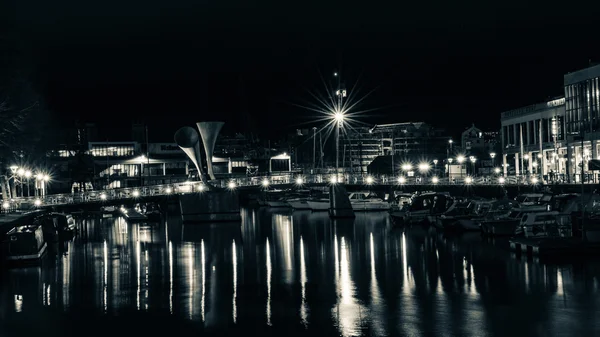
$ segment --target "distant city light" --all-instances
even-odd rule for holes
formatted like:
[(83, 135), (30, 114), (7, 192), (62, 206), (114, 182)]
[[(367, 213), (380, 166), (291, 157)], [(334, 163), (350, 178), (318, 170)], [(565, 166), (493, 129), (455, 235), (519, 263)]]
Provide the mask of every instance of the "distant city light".
[(269, 185), (269, 180), (266, 178), (264, 178), (261, 183), (263, 187), (268, 187)]
[(50, 176), (46, 174), (43, 175), (43, 180), (47, 182), (50, 180)]
[(136, 198), (139, 197), (140, 193), (138, 190), (134, 190), (132, 193), (132, 196)]
[(337, 177), (334, 175), (333, 174), (330, 178), (330, 183), (332, 184), (336, 184), (337, 182)]
[(402, 176), (401, 176), (397, 178), (398, 183), (400, 184), (404, 184), (406, 182), (406, 178)]
[(465, 183), (467, 184), (471, 184), (473, 181), (474, 180), (470, 177), (466, 177), (465, 179)]
[[(203, 184), (199, 184), (198, 187), (198, 191), (201, 192), (205, 190), (205, 186)], [(232, 189), (235, 188), (235, 183), (233, 183), (233, 187), (229, 187)]]
[(3, 202), (2, 206), (4, 209), (8, 209), (10, 206), (9, 202), (5, 202), (7, 201)]
[(458, 162), (462, 164), (465, 160), (465, 157), (462, 155), (458, 155), (460, 156), (456, 156), (458, 157), (456, 158)]
[(429, 171), (431, 167), (430, 164), (423, 162), (424, 163), (419, 163), (418, 168), (420, 172), (425, 172)]
[(301, 185), (304, 184), (304, 181), (302, 177), (297, 177), (296, 179), (296, 183), (297, 185)]
[(412, 169), (412, 165), (408, 163), (404, 164), (403, 163), (401, 167), (403, 171), (410, 171)]
[(171, 194), (172, 192), (172, 188), (171, 187), (167, 187), (165, 191), (167, 195), (168, 194)]
[(17, 171), (17, 173), (19, 176), (23, 176), (25, 174), (25, 170), (23, 168), (19, 168)]
[(102, 200), (106, 200), (107, 199), (107, 195), (105, 193), (101, 193), (100, 195), (100, 199)]
[(539, 180), (537, 179), (539, 178), (533, 177), (531, 179), (531, 183), (536, 184), (537, 184)]
[(30, 178), (32, 176), (32, 172), (28, 170), (26, 171), (25, 172), (25, 176), (26, 178)]
[(40, 206), (41, 205), (41, 201), (40, 199), (36, 199), (34, 202), (35, 207), (36, 206)]
[(439, 178), (437, 177), (433, 177), (432, 179), (432, 183), (435, 184), (437, 184), (439, 182)]
[(498, 180), (498, 181), (500, 184), (504, 184), (505, 182), (505, 178), (504, 177), (500, 177)]
[(342, 112), (336, 111), (334, 114), (334, 118), (338, 123), (342, 123), (344, 120), (344, 114)]
[(228, 186), (229, 189), (232, 190), (236, 188), (236, 183), (234, 181), (230, 181), (227, 186)]
[(373, 184), (374, 180), (375, 179), (371, 176), (367, 176), (365, 180), (367, 182), (365, 183), (369, 185)]
[(494, 169), (494, 171), (497, 175), (498, 174), (501, 172), (501, 169), (497, 167)]

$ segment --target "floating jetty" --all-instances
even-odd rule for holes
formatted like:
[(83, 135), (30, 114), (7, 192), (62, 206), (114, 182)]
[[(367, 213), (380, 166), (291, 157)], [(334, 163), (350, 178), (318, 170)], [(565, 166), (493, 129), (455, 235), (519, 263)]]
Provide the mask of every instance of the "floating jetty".
[(532, 256), (552, 256), (575, 255), (600, 255), (600, 242), (585, 242), (578, 238), (551, 238), (537, 239), (521, 237), (514, 237), (509, 240), (511, 250), (515, 252)]

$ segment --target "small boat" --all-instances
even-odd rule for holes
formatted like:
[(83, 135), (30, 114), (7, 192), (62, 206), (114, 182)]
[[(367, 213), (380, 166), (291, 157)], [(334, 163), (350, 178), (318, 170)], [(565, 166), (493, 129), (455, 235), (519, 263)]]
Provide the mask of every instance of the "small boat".
[(310, 210), (314, 212), (319, 211), (328, 211), (330, 207), (330, 202), (329, 197), (320, 197), (316, 198), (308, 198), (306, 202)]
[(291, 208), (292, 207), (295, 210), (309, 210), (311, 209), (309, 205), (308, 204), (308, 198), (304, 197), (298, 197), (300, 198), (295, 198), (287, 199), (287, 202)]
[(351, 204), (354, 211), (388, 211), (391, 207), (389, 203), (375, 196), (370, 195), (368, 192), (356, 192), (354, 193), (350, 193), (349, 198)]
[(426, 223), (428, 215), (437, 214), (442, 214), (449, 209), (452, 204), (457, 201), (447, 193), (429, 192), (424, 192), (422, 193), (413, 195), (410, 202), (407, 206), (397, 210), (393, 210), (390, 215), (395, 224), (403, 224), (403, 225), (423, 222)]
[(134, 208), (129, 208), (121, 207), (120, 210), (121, 214), (125, 219), (127, 221), (131, 223), (141, 222), (145, 222), (148, 221), (148, 217), (140, 212), (142, 211), (141, 210)]
[(158, 204), (154, 203), (147, 203), (143, 208), (142, 212), (147, 218), (149, 222), (160, 222), (162, 219), (162, 213)]
[(38, 225), (23, 225), (12, 228), (6, 235), (6, 237), (3, 243), (4, 260), (9, 263), (24, 262), (37, 262), (45, 253), (47, 246), (45, 241), (42, 227)]
[(34, 220), (34, 224), (42, 226), (45, 242), (55, 242), (63, 240), (69, 240), (74, 236), (76, 228), (74, 219), (71, 215), (53, 212), (41, 215)]
[(119, 214), (119, 208), (113, 205), (109, 205), (111, 206), (102, 206), (100, 210), (100, 214), (101, 213), (103, 218), (109, 218), (114, 216), (115, 215)]

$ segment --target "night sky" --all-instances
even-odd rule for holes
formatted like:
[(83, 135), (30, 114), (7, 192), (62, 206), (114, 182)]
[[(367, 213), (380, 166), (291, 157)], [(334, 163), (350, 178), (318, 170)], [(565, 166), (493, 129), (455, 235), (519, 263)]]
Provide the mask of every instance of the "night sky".
[(359, 118), (367, 124), (424, 120), (457, 132), (473, 123), (485, 129), (499, 128), (499, 112), (562, 95), (563, 75), (600, 60), (599, 5), (570, 2), (533, 4), (479, 1), (345, 2), (322, 1), (312, 2), (220, 1), (67, 1), (11, 0), (2, 4), (4, 38), (17, 46), (24, 62), (35, 70), (35, 82), (52, 113), (66, 120), (96, 121), (129, 127), (131, 120), (145, 119), (156, 134), (160, 127), (168, 139), (178, 127), (202, 120), (225, 120), (227, 131), (252, 131), (271, 138), (315, 120), (315, 114), (294, 104), (316, 103), (308, 91), (324, 92), (321, 76), (329, 81), (334, 70), (340, 70), (348, 88), (357, 81), (362, 94), (377, 89), (361, 104), (360, 109), (378, 109)]

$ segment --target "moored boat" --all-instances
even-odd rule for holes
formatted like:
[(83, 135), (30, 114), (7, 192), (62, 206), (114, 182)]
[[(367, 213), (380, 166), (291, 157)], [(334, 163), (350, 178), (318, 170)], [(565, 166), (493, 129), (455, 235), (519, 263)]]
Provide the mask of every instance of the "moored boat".
[(121, 214), (125, 219), (127, 221), (131, 223), (141, 222), (145, 222), (148, 221), (148, 217), (145, 215), (141, 213), (141, 211), (135, 208), (129, 208), (121, 207), (120, 210)]
[(7, 233), (2, 245), (4, 258), (7, 263), (28, 262), (37, 262), (44, 254), (48, 245), (45, 241), (42, 227), (38, 225), (22, 225), (20, 226), (16, 226)]
[(354, 211), (388, 211), (390, 208), (390, 204), (380, 198), (371, 195), (367, 192), (357, 192), (349, 194), (349, 198), (350, 202)]

